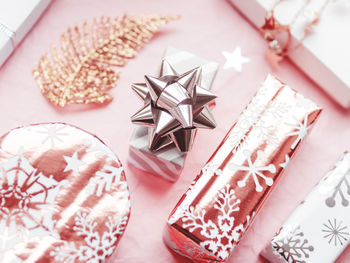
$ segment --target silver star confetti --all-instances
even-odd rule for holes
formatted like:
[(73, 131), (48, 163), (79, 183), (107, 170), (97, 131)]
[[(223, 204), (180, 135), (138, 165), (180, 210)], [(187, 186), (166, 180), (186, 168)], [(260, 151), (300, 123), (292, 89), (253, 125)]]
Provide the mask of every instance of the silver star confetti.
[(225, 69), (233, 68), (238, 72), (242, 72), (242, 68), (243, 64), (248, 63), (250, 62), (250, 58), (242, 56), (241, 47), (239, 46), (237, 46), (233, 52), (222, 51), (223, 56), (226, 58), (226, 62), (223, 67)]

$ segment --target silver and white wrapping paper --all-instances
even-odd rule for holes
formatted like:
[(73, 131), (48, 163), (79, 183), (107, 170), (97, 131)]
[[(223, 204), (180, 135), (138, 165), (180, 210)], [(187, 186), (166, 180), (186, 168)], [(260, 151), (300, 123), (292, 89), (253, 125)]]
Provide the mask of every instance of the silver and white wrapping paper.
[(0, 67), (11, 54), (19, 43), (20, 43), (25, 36), (48, 6), (52, 0), (0, 0)]
[[(128, 162), (132, 165), (141, 170), (161, 177), (169, 181), (177, 181), (185, 163), (186, 153), (179, 152), (174, 145), (165, 148), (155, 152), (150, 151), (148, 148), (148, 135), (147, 128), (136, 125), (129, 144), (130, 145)], [(203, 88), (210, 89), (216, 74), (219, 65), (215, 62), (208, 61), (189, 52), (177, 49), (172, 47), (168, 47), (165, 52), (163, 58), (167, 60), (172, 65), (176, 71), (180, 74), (199, 66), (202, 68), (202, 84)], [(150, 72), (145, 72), (146, 74)]]
[(350, 207), (349, 203), (350, 199), (350, 153), (345, 153), (341, 159), (321, 180), (314, 188), (305, 199), (294, 211), (281, 228), (279, 232), (262, 253), (264, 257), (272, 262), (291, 263), (301, 262), (310, 263), (333, 263), (348, 245), (350, 238)]

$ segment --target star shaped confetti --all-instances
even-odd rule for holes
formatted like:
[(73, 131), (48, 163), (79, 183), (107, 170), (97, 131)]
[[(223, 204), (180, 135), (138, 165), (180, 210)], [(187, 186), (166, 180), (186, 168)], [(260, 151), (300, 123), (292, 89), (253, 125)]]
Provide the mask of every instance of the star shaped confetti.
[(72, 170), (73, 172), (77, 173), (79, 172), (79, 168), (85, 164), (86, 163), (78, 159), (77, 152), (74, 152), (74, 153), (71, 157), (67, 156), (63, 156), (67, 164), (67, 165), (64, 170), (64, 172)]
[(229, 52), (225, 51), (222, 52), (223, 56), (226, 58), (226, 62), (223, 67), (225, 69), (233, 68), (238, 72), (242, 72), (242, 65), (250, 62), (250, 58), (242, 56), (242, 54), (241, 47), (237, 46), (233, 52)]
[(199, 128), (215, 128), (216, 124), (214, 119), (207, 105), (217, 97), (206, 89), (201, 87), (201, 80), (202, 76), (200, 67), (188, 71), (182, 74), (178, 74), (172, 66), (165, 60), (162, 61), (160, 77), (155, 77), (147, 75), (145, 77), (146, 83), (137, 84), (133, 84), (132, 87), (137, 94), (144, 100), (144, 105), (131, 119), (134, 124), (144, 125), (150, 127), (149, 132), (149, 146), (150, 150), (155, 151), (173, 143), (182, 152), (186, 152), (190, 150), (192, 145), (196, 129)]

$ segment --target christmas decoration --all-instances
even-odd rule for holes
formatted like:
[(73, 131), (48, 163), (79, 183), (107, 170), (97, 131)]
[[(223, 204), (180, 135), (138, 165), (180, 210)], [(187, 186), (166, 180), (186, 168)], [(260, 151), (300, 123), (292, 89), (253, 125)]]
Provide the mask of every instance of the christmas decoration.
[(127, 60), (133, 58), (146, 42), (147, 43), (160, 28), (162, 26), (170, 21), (179, 18), (176, 16), (142, 15), (133, 17), (125, 15), (122, 17), (102, 17), (98, 20), (94, 19), (90, 27), (86, 21), (81, 28), (77, 27), (70, 28), (61, 37), (61, 53), (54, 45), (51, 50), (51, 56), (47, 54), (41, 58), (37, 67), (33, 70), (33, 74), (43, 94), (49, 101), (58, 106), (63, 107), (68, 104), (106, 103), (112, 100), (112, 96), (108, 94), (108, 90), (114, 87), (119, 75), (120, 74), (111, 68), (114, 66), (124, 66)]
[(263, 26), (261, 26), (260, 30), (263, 36), (268, 42), (268, 50), (267, 57), (270, 62), (274, 65), (281, 60), (291, 52), (300, 46), (300, 44), (293, 46), (292, 39), (291, 29), (297, 21), (300, 16), (304, 16), (306, 20), (304, 27), (303, 34), (300, 39), (301, 44), (307, 36), (312, 33), (313, 27), (319, 20), (322, 14), (331, 0), (325, 0), (321, 6), (318, 11), (307, 9), (310, 4), (310, 0), (305, 0), (304, 2), (296, 12), (292, 18), (290, 23), (285, 25), (280, 24), (274, 17), (274, 11), (283, 0), (276, 0), (271, 9), (267, 14), (265, 18), (265, 22)]
[[(263, 256), (273, 262), (297, 263), (302, 262), (314, 263), (319, 262), (335, 262), (337, 258), (350, 242), (350, 223), (349, 209), (344, 196), (347, 190), (343, 183), (350, 173), (350, 154), (346, 152), (342, 158), (320, 181), (305, 199), (294, 211), (283, 225), (280, 230), (263, 252)], [(341, 197), (339, 203), (336, 197), (339, 192)]]
[(238, 72), (242, 72), (242, 68), (243, 64), (250, 62), (250, 59), (246, 57), (242, 56), (241, 51), (241, 47), (237, 46), (235, 49), (232, 53), (225, 51), (222, 52), (223, 56), (226, 58), (226, 62), (223, 67), (225, 69), (233, 68)]
[[(350, 18), (349, 14), (350, 10), (343, 1), (327, 0), (298, 0), (294, 1), (280, 0), (248, 0), (244, 1), (236, 0), (230, 0), (235, 6), (250, 22), (256, 26), (267, 43), (266, 59), (274, 70), (279, 67), (279, 62), (287, 56), (292, 61), (330, 95), (329, 96), (345, 108), (350, 108), (350, 80), (347, 74), (347, 62), (349, 58), (347, 50), (350, 45), (350, 39), (343, 29), (350, 27)], [(335, 57), (340, 58), (334, 63)]]
[(146, 84), (133, 84), (133, 88), (138, 95), (144, 100), (144, 106), (131, 118), (133, 123), (150, 126), (149, 135), (149, 148), (153, 151), (158, 150), (174, 142), (176, 146), (181, 152), (188, 152), (192, 146), (196, 129), (200, 127), (213, 129), (216, 125), (207, 105), (217, 97), (206, 89), (201, 87), (201, 75), (199, 67), (186, 72), (180, 75), (175, 70), (166, 60), (162, 60), (160, 77), (145, 76)]
[(146, 76), (146, 83), (138, 84), (133, 84), (133, 89), (144, 101), (144, 105), (132, 118), (132, 122), (139, 125), (135, 126), (135, 129), (130, 141), (129, 159), (128, 160), (133, 166), (146, 172), (157, 175), (170, 181), (177, 180), (183, 168), (187, 151), (191, 148), (197, 128), (215, 128), (215, 122), (209, 110), (215, 96), (208, 90), (210, 89), (218, 67), (217, 63), (208, 61), (191, 53), (170, 47), (168, 47), (165, 53), (159, 76), (157, 77)]
[(113, 152), (96, 137), (75, 127), (60, 123), (47, 123), (18, 128), (13, 130), (1, 137), (0, 152), (0, 262), (102, 262), (112, 254), (127, 225), (130, 211), (129, 193), (124, 172), (120, 162)]
[[(225, 262), (229, 257), (267, 198), (275, 186), (283, 171), (321, 112), (321, 110), (316, 104), (269, 75), (250, 103), (245, 109), (200, 173), (183, 196), (169, 217), (165, 233), (165, 240), (168, 246), (181, 254), (190, 258), (195, 262)], [(203, 253), (188, 253), (190, 246), (194, 252), (202, 249)], [(182, 244), (188, 244), (185, 249)]]

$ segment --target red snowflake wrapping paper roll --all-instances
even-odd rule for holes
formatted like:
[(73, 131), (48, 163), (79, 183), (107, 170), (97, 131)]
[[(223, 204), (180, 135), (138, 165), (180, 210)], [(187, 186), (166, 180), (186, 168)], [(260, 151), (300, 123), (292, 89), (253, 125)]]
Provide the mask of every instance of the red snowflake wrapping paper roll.
[(335, 262), (338, 257), (342, 252), (350, 243), (350, 208), (349, 204), (350, 188), (350, 153), (345, 153), (341, 159), (319, 182), (305, 199), (293, 212), (288, 218), (279, 231), (262, 253), (264, 257), (272, 262), (279, 263), (297, 263), (301, 262), (314, 263), (328, 263)]
[(228, 258), (272, 190), (303, 139), (308, 133), (322, 110), (313, 102), (282, 83), (269, 74), (265, 81), (255, 96), (245, 109), (200, 173), (180, 200), (170, 215), (165, 232), (164, 239), (167, 245), (180, 254), (190, 258), (196, 262), (225, 262)]
[(130, 210), (130, 201), (128, 188), (123, 168), (117, 156), (98, 138), (78, 128), (60, 123), (48, 123), (23, 127), (12, 130), (0, 138), (0, 262), (72, 262), (102, 262), (112, 254), (128, 222)]

